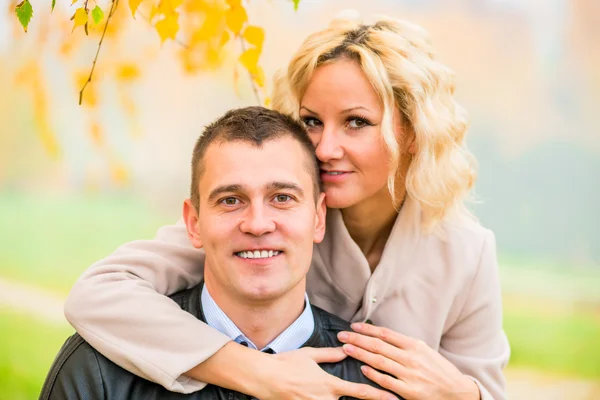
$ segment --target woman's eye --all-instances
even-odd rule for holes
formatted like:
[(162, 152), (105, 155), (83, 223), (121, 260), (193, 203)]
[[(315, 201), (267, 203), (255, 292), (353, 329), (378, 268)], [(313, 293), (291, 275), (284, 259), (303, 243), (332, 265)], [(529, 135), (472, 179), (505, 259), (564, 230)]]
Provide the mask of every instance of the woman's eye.
[(222, 204), (231, 206), (232, 205), (237, 205), (239, 201), (239, 200), (233, 197), (229, 197), (221, 200), (221, 202)]
[(283, 203), (287, 202), (292, 199), (291, 198), (289, 195), (285, 195), (282, 194), (275, 196), (275, 201), (279, 203)]
[(348, 127), (352, 129), (359, 129), (364, 127), (368, 125), (370, 125), (367, 121), (361, 118), (353, 118), (349, 120), (348, 121)]
[(313, 128), (321, 125), (321, 123), (318, 119), (311, 117), (306, 117), (302, 118), (302, 120), (305, 125), (310, 128)]

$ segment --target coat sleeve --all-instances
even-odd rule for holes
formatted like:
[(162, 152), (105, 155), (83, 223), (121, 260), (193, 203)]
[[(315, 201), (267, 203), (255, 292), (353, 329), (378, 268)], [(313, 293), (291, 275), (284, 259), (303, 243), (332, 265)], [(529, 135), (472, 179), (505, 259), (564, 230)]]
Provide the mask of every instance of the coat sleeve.
[(181, 219), (177, 224), (161, 228), (153, 240), (130, 242), (118, 248), (113, 254), (89, 267), (76, 282), (67, 299), (65, 306), (65, 316), (78, 333), (92, 346), (111, 361), (136, 375), (157, 383), (174, 392), (189, 393), (202, 389), (206, 384), (181, 375), (210, 357), (231, 339), (210, 327), (182, 309), (166, 295), (194, 286), (200, 282), (203, 276), (204, 252), (193, 247), (189, 241), (184, 223)]
[(443, 335), (440, 345), (440, 353), (457, 367), (460, 371), (474, 379), (479, 387), (482, 400), (498, 400), (506, 398), (503, 370), (509, 361), (510, 349), (508, 341), (502, 327), (502, 309), (500, 283), (496, 252), (495, 238), (492, 232), (486, 230), (486, 235), (480, 256), (478, 265), (471, 283), (467, 288), (468, 292), (464, 306), (455, 324)]
[(40, 400), (76, 400), (80, 399), (99, 400), (106, 398), (104, 391), (102, 375), (96, 355), (92, 348), (85, 343), (79, 335), (75, 334), (68, 339), (62, 347), (55, 359), (46, 378), (39, 397)]

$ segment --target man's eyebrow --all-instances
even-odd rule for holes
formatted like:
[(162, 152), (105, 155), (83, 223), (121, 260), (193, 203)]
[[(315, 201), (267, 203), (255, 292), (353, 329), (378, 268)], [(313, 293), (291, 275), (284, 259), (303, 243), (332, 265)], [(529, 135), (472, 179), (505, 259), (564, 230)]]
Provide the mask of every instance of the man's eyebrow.
[(291, 190), (297, 192), (302, 198), (304, 195), (304, 190), (297, 184), (293, 182), (287, 181), (275, 181), (268, 184), (267, 188), (271, 190), (282, 190), (286, 189)]
[(233, 184), (229, 185), (225, 185), (219, 186), (211, 191), (209, 195), (208, 200), (211, 201), (213, 200), (220, 195), (224, 193), (238, 192), (242, 190), (242, 186), (238, 184)]

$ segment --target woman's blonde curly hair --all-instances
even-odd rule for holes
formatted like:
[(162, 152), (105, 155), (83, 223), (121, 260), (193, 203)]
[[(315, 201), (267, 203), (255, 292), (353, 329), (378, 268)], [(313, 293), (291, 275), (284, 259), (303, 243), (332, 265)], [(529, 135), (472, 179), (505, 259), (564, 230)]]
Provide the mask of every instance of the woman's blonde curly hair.
[(388, 186), (397, 206), (395, 187), (399, 174), (402, 143), (393, 131), (393, 107), (398, 107), (410, 131), (414, 132), (416, 151), (406, 172), (405, 185), (407, 194), (420, 204), (423, 214), (423, 226), (429, 230), (436, 227), (448, 215), (470, 215), (463, 204), (476, 179), (475, 158), (463, 145), (467, 124), (466, 113), (454, 98), (455, 81), (453, 72), (436, 59), (427, 32), (413, 23), (381, 17), (375, 24), (365, 25), (351, 20), (334, 19), (328, 28), (311, 35), (306, 39), (290, 62), (286, 71), (282, 71), (274, 78), (273, 109), (298, 117), (300, 102), (315, 70), (321, 65), (341, 59), (355, 60), (359, 64), (383, 103), (382, 135), (391, 159)]

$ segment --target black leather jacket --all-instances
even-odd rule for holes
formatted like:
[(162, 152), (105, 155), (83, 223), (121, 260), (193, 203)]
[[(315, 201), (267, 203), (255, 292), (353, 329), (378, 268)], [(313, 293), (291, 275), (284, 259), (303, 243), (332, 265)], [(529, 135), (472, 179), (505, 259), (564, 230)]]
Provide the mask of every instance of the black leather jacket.
[[(219, 399), (226, 400), (251, 399), (251, 397), (237, 392), (208, 384), (203, 390), (189, 394), (171, 392), (159, 385), (139, 377), (121, 368), (100, 354), (78, 335), (74, 334), (65, 343), (54, 361), (43, 387), (40, 397), (41, 400), (94, 400), (99, 399), (114, 400), (118, 399), (143, 400), (163, 399), (170, 400), (181, 399), (192, 400)], [(337, 339), (337, 333), (343, 330), (350, 330), (349, 323), (317, 307), (312, 306), (315, 324), (315, 328), (312, 335), (302, 347), (337, 347), (342, 345)], [(367, 379), (360, 370), (362, 363), (352, 358), (348, 357), (339, 363), (321, 364), (322, 368), (329, 373), (348, 381), (363, 383), (378, 387), (375, 383)], [(204, 322), (205, 320), (201, 305), (201, 293), (202, 284), (178, 293), (170, 297), (184, 309)]]

